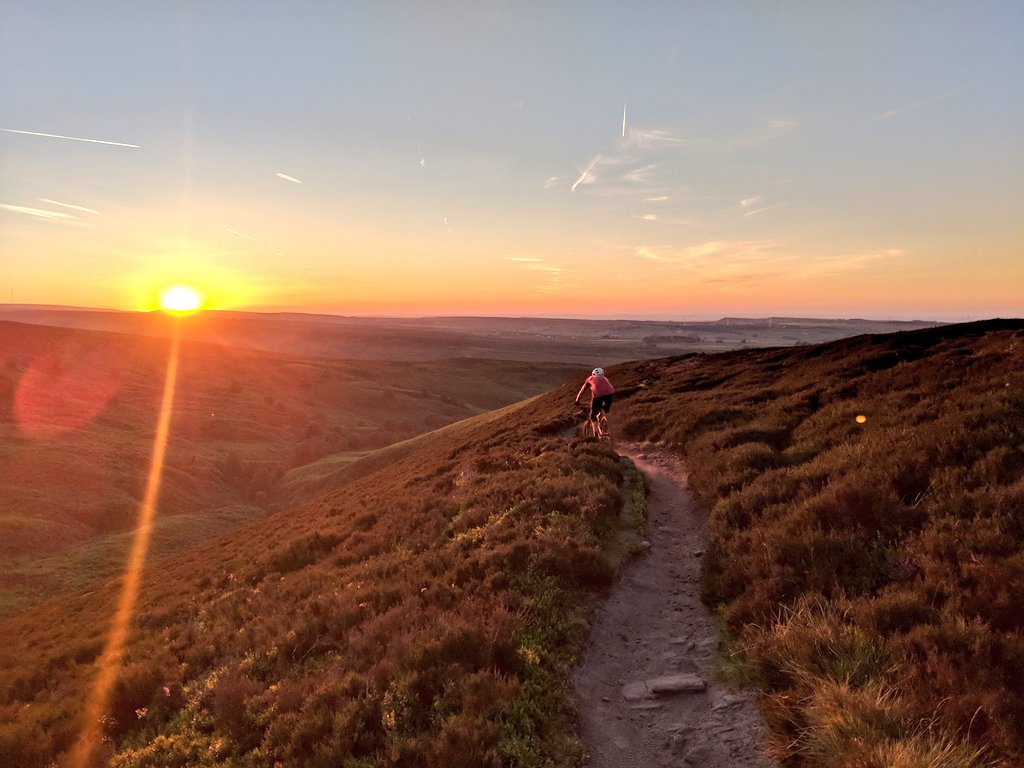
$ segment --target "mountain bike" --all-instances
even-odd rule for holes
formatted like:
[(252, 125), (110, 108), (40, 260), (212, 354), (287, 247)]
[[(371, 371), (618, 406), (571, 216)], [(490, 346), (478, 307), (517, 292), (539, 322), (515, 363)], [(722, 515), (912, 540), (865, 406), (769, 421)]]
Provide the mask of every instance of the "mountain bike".
[(600, 441), (607, 441), (611, 446), (613, 443), (611, 429), (608, 421), (607, 414), (604, 410), (600, 410), (596, 416), (591, 416), (591, 406), (588, 402), (587, 404), (580, 404), (581, 409), (585, 418), (581, 430), (582, 437), (587, 438), (594, 438)]

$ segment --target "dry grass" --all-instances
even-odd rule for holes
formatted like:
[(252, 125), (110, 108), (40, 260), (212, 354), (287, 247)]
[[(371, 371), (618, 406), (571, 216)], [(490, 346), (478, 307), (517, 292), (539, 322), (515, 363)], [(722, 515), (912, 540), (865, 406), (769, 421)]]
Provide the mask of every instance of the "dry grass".
[[(354, 457), (526, 397), (565, 380), (567, 366), (478, 360), (431, 362), (355, 362), (270, 353), (195, 342), (184, 344), (157, 526), (165, 555), (195, 544), (195, 536), (179, 537), (181, 528), (218, 534), (319, 494), (315, 483), (299, 481), (308, 463), (328, 457)], [(167, 356), (166, 340), (0, 322), (0, 594), (0, 615), (10, 614), (67, 591), (79, 590), (110, 576), (107, 564), (125, 556), (124, 533), (134, 526), (148, 466)], [(16, 403), (29, 390), (36, 395), (38, 420), (27, 422)], [(61, 418), (70, 429), (58, 431)], [(184, 526), (178, 517), (196, 521)]]
[[(623, 523), (624, 468), (605, 447), (564, 440), (574, 384), (527, 403), (431, 433), (308, 478), (327, 494), (150, 568), (107, 732), (113, 766), (414, 766), (569, 766), (577, 758), (567, 674), (586, 624), (585, 593), (602, 590), (615, 575), (606, 546)], [(1024, 322), (983, 323), (806, 347), (666, 359), (613, 367), (618, 435), (676, 446), (688, 457), (691, 483), (712, 513), (702, 589), (765, 688), (765, 707), (780, 758), (793, 766), (1009, 766), (1024, 763), (1024, 625), (1016, 604), (1024, 579)], [(58, 601), (0, 624), (7, 643), (0, 651), (0, 763), (43, 767), (68, 746), (115, 592), (109, 585), (88, 596)]]
[[(579, 759), (567, 675), (587, 626), (584, 595), (609, 585), (616, 565), (603, 552), (618, 530), (637, 521), (623, 518), (626, 469), (606, 447), (552, 436), (569, 426), (566, 393), (448, 428), (392, 450), (387, 466), (348, 476), (334, 492), (149, 568), (111, 715), (105, 722), (112, 766), (301, 766), (562, 765)], [(0, 624), (7, 642), (0, 655), (0, 764), (46, 766), (68, 748), (79, 724), (77, 707), (89, 682), (117, 585), (108, 585), (87, 596), (56, 601)]]
[(711, 512), (712, 539), (703, 575), (703, 598), (720, 612), (768, 691), (766, 711), (777, 735), (780, 755), (793, 765), (986, 765), (988, 760), (1018, 766), (1024, 759), (1024, 617), (1014, 602), (1024, 589), (1024, 321), (992, 321), (888, 336), (864, 337), (810, 347), (651, 361), (617, 375), (624, 391), (618, 416), (622, 434), (676, 446), (688, 456), (691, 482)]

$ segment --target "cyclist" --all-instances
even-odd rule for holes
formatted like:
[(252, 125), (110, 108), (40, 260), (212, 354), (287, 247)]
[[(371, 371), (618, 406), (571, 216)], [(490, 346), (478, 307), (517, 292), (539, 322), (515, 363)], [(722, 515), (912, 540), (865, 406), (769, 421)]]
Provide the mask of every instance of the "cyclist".
[(585, 389), (589, 386), (592, 394), (590, 413), (590, 419), (595, 419), (602, 410), (606, 415), (610, 410), (612, 403), (614, 388), (601, 367), (594, 368), (591, 375), (587, 378), (577, 394), (575, 400), (578, 404)]

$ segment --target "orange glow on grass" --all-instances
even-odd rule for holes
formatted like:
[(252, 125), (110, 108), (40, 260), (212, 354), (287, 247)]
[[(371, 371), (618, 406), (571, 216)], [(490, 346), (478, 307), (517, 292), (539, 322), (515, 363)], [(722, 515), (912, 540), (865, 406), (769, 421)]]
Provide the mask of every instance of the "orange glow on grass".
[(191, 314), (201, 309), (204, 303), (204, 298), (194, 289), (189, 286), (180, 284), (171, 286), (162, 291), (159, 298), (160, 308), (169, 313), (180, 315)]
[(176, 322), (171, 342), (164, 388), (145, 493), (123, 579), (123, 585), (104, 649), (97, 663), (97, 674), (85, 706), (82, 728), (79, 738), (69, 754), (68, 765), (72, 768), (90, 768), (100, 759), (99, 750), (103, 742), (103, 719), (109, 710), (111, 693), (122, 665), (125, 647), (140, 588), (142, 574), (149, 546), (157, 500), (159, 492), (173, 406), (180, 349), (180, 325)]

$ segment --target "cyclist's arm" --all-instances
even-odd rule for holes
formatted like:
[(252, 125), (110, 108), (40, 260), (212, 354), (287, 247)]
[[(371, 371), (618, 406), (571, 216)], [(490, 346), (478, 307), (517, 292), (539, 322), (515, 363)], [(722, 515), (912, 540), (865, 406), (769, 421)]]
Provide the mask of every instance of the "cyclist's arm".
[(585, 390), (586, 390), (589, 382), (585, 381), (576, 396), (575, 401), (579, 402), (580, 398)]

